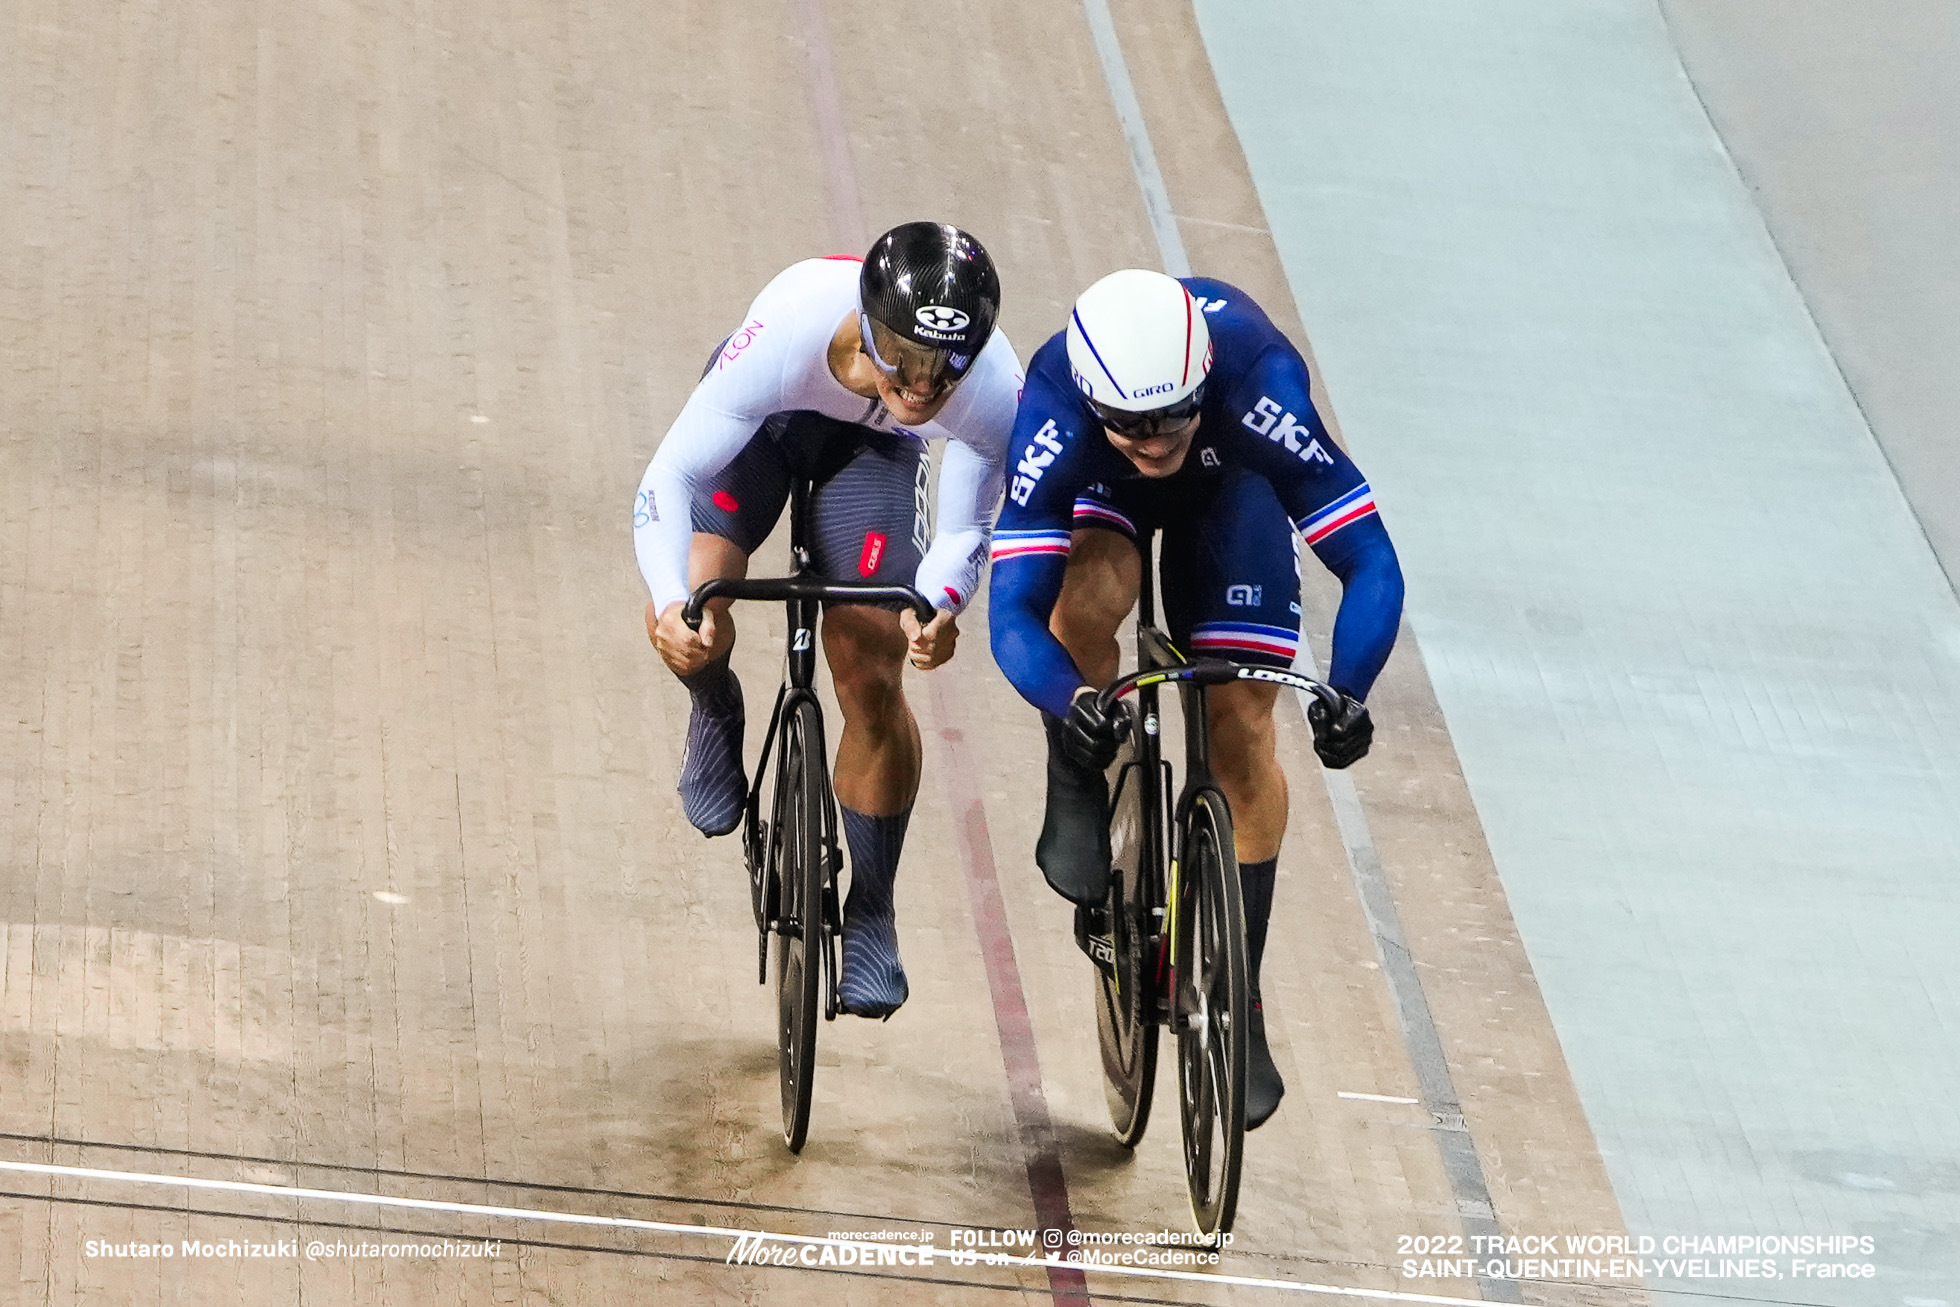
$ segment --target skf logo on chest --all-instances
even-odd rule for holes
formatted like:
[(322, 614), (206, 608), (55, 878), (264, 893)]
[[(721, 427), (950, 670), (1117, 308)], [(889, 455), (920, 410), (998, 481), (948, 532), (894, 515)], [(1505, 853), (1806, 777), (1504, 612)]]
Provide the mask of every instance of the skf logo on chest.
[(1036, 432), (1030, 444), (1025, 447), (1009, 490), (1009, 497), (1019, 505), (1026, 506), (1038, 481), (1063, 449), (1057, 435), (1056, 423), (1051, 419)]
[(1298, 422), (1291, 412), (1284, 411), (1276, 401), (1262, 396), (1251, 410), (1242, 416), (1243, 425), (1270, 440), (1281, 444), (1305, 461), (1318, 461), (1331, 465), (1335, 462), (1308, 427)]
[(1245, 584), (1233, 584), (1227, 588), (1225, 596), (1227, 605), (1245, 607), (1257, 607), (1261, 605), (1263, 597), (1262, 586)]

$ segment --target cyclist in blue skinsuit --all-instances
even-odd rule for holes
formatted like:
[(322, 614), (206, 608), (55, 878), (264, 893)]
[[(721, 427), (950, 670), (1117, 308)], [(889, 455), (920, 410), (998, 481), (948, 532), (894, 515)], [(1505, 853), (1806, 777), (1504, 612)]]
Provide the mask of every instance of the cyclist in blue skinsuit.
[[(1096, 713), (1093, 692), (1118, 674), (1117, 629), (1136, 601), (1143, 563), (1136, 542), (1153, 530), (1161, 535), (1162, 613), (1171, 638), (1190, 654), (1289, 667), (1299, 646), (1298, 538), (1343, 582), (1327, 681), (1344, 696), (1340, 712), (1310, 712), (1317, 754), (1328, 767), (1346, 767), (1367, 753), (1373, 729), (1364, 701), (1394, 642), (1404, 594), (1399, 564), (1364, 477), (1328, 434), (1311, 401), (1305, 360), (1247, 295), (1221, 281), (1126, 269), (1097, 282), (1078, 299), (1068, 325), (1034, 354), (1010, 446), (1009, 487), (992, 546), (991, 642), (997, 663), (1022, 695), (1041, 710), (1048, 737), (1047, 808), (1036, 859), (1053, 888), (1079, 905), (1080, 935), (1107, 931), (1099, 916), (1110, 883), (1106, 777), (1126, 723)], [(1247, 1094), (1248, 1129), (1270, 1118), (1284, 1090), (1265, 1037), (1258, 982), (1288, 801), (1272, 720), (1278, 686), (1242, 681), (1208, 691), (1213, 768), (1233, 810), (1243, 886), (1254, 1002)]]

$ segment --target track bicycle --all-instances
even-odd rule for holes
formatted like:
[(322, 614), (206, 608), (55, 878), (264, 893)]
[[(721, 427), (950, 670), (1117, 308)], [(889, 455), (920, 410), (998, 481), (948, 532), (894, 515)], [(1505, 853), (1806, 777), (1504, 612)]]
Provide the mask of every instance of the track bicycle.
[[(1107, 1101), (1118, 1141), (1132, 1149), (1143, 1137), (1152, 1105), (1159, 1027), (1168, 1026), (1175, 1036), (1184, 1163), (1193, 1216), (1200, 1233), (1217, 1236), (1230, 1231), (1236, 1210), (1245, 1135), (1244, 1097), (1251, 998), (1242, 896), (1230, 808), (1210, 771), (1205, 688), (1238, 681), (1261, 681), (1305, 690), (1338, 712), (1338, 692), (1298, 673), (1213, 659), (1188, 660), (1155, 624), (1150, 543), (1145, 540), (1137, 626), (1138, 670), (1100, 690), (1098, 706), (1106, 716), (1122, 698), (1137, 696), (1130, 732), (1117, 756), (1110, 808), (1112, 872), (1109, 898), (1102, 907), (1077, 909), (1077, 942), (1096, 963), (1096, 1010)], [(1180, 693), (1185, 744), (1185, 780), (1174, 804), (1172, 766), (1162, 755), (1159, 688), (1174, 684)]]
[(866, 582), (834, 582), (815, 574), (808, 545), (810, 482), (798, 477), (791, 487), (791, 573), (781, 578), (710, 580), (695, 588), (683, 608), (683, 621), (698, 631), (704, 606), (714, 598), (785, 602), (788, 621), (786, 666), (747, 799), (741, 829), (758, 942), (758, 983), (767, 983), (773, 940), (778, 1013), (779, 1075), (784, 1141), (792, 1153), (800, 1152), (807, 1137), (812, 1099), (819, 1000), (824, 1021), (836, 1019), (841, 915), (838, 878), (843, 866), (820, 703), (814, 688), (815, 640), (820, 604), (907, 604), (923, 624), (935, 616), (935, 608), (914, 588)]

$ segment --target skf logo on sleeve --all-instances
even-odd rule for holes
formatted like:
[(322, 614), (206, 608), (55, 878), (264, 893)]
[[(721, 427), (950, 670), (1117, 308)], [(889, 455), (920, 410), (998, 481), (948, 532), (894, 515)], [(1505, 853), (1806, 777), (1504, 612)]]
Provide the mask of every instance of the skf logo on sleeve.
[(1307, 427), (1297, 421), (1293, 415), (1271, 398), (1262, 396), (1251, 410), (1243, 415), (1242, 422), (1249, 429), (1286, 448), (1307, 462), (1318, 461), (1332, 465), (1334, 460)]
[(1056, 424), (1051, 418), (1036, 432), (1030, 444), (1025, 447), (1009, 490), (1009, 497), (1019, 505), (1026, 506), (1038, 481), (1062, 450), (1057, 434)]

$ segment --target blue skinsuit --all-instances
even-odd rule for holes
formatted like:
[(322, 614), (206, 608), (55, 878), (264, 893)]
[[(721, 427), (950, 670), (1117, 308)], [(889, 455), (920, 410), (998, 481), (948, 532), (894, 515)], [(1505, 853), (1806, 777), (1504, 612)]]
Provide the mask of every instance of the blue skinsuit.
[(1344, 586), (1334, 629), (1329, 682), (1363, 699), (1386, 661), (1398, 627), (1404, 590), (1399, 564), (1364, 477), (1328, 434), (1309, 397), (1309, 373), (1300, 354), (1244, 292), (1215, 279), (1185, 278), (1209, 325), (1213, 356), (1197, 433), (1183, 467), (1170, 478), (1149, 481), (1112, 445), (1072, 380), (1063, 331), (1051, 337), (1033, 357), (1010, 445), (1009, 491), (993, 539), (989, 628), (994, 656), (1011, 683), (1033, 704), (1060, 717), (1085, 680), (1047, 624), (1064, 579), (1071, 530), (1097, 526), (1137, 536), (1141, 528), (1163, 530), (1164, 611), (1172, 637), (1190, 652), (1285, 667), (1297, 648), (1299, 616), (1295, 529)]

